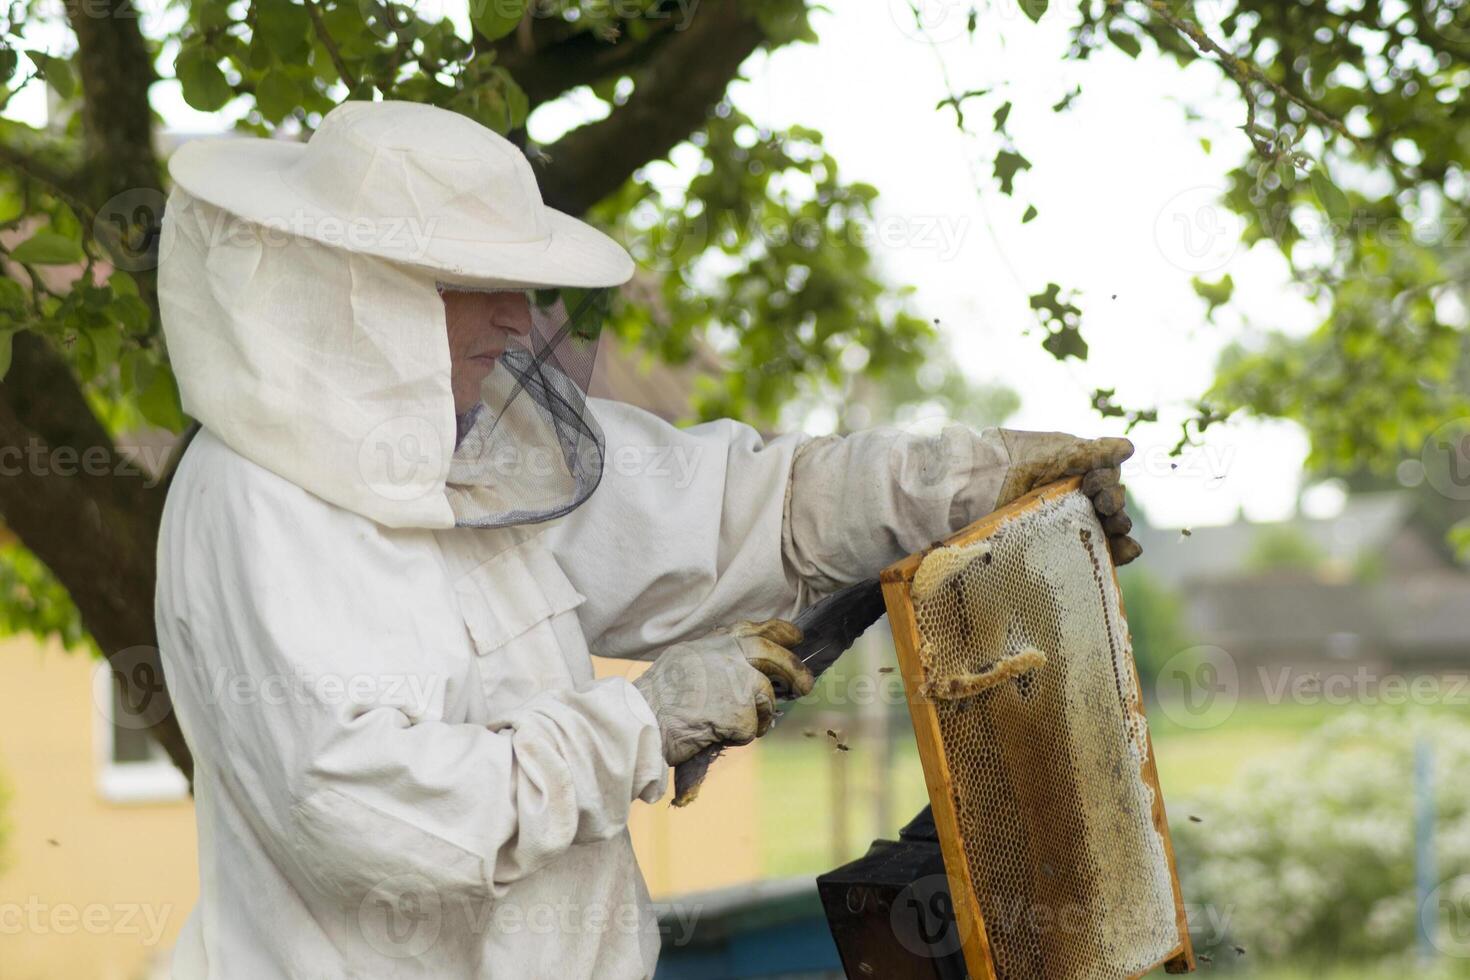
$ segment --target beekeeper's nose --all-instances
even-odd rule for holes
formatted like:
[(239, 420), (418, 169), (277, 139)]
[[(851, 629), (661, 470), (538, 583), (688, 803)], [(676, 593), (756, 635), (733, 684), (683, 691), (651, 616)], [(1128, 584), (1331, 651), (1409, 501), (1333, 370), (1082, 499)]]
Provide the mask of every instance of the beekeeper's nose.
[(489, 319), (490, 324), (516, 336), (526, 336), (531, 332), (533, 324), (529, 299), (524, 293), (514, 292), (491, 294), (492, 301)]

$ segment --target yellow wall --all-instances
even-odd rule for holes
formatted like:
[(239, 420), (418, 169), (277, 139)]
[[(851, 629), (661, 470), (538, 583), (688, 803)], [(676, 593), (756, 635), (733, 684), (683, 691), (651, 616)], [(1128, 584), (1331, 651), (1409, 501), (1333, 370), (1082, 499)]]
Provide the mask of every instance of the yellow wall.
[[(168, 952), (197, 896), (194, 815), (190, 802), (112, 804), (99, 797), (93, 738), (99, 718), (92, 693), (95, 662), (86, 653), (69, 653), (19, 638), (0, 642), (0, 690), (7, 693), (0, 715), (0, 778), (10, 797), (0, 808), (8, 829), (0, 869), (0, 980), (136, 980)], [(760, 873), (755, 835), (755, 754), (741, 750), (727, 754), (695, 806), (676, 811), (665, 802), (634, 807), (630, 829), (651, 891), (657, 897), (753, 880)], [(600, 661), (599, 673), (624, 673), (637, 667)], [(149, 944), (149, 934), (161, 925), (159, 941)]]
[[(98, 712), (91, 694), (94, 662), (86, 652), (69, 653), (19, 638), (0, 643), (0, 689), (7, 693), (0, 715), (0, 775), (10, 796), (3, 810), (8, 829), (0, 871), (0, 977), (4, 980), (132, 980), (141, 976), (150, 958), (172, 944), (196, 898), (195, 827), (191, 803), (111, 804), (98, 797), (93, 742)], [(161, 925), (163, 933), (152, 946), (147, 935)]]
[[(667, 801), (672, 795), (672, 773), (667, 798), (650, 806), (635, 806), (629, 826), (645, 879), (654, 898), (753, 881), (761, 875), (757, 835), (757, 756), (753, 745), (727, 751), (717, 762), (694, 804), (676, 810)], [(645, 668), (645, 664), (594, 658), (598, 675), (634, 677)]]

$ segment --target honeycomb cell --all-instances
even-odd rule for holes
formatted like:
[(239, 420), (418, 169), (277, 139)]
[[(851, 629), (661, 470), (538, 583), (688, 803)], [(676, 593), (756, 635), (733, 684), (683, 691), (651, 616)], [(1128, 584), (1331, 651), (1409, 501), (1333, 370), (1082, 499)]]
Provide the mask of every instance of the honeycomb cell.
[[(918, 635), (919, 689), (931, 696), (964, 856), (997, 976), (1003, 980), (1086, 978), (1114, 980), (1135, 976), (1169, 957), (1183, 942), (1175, 905), (1173, 872), (1163, 836), (1154, 821), (1154, 790), (1145, 775), (1149, 746), (1124, 619), (1104, 535), (1088, 498), (1075, 491), (1050, 498), (998, 524), (981, 541), (933, 550), (916, 568), (909, 595)], [(975, 679), (996, 670), (1004, 679), (988, 685)]]

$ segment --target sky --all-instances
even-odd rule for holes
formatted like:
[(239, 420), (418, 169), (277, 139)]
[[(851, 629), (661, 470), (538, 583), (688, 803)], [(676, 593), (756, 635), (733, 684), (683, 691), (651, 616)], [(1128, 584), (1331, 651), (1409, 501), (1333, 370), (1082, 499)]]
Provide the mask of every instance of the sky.
[[(1001, 382), (1019, 393), (1022, 405), (1008, 426), (1100, 435), (1117, 432), (1118, 421), (1101, 419), (1089, 406), (1094, 388), (1115, 388), (1122, 405), (1160, 408), (1160, 421), (1132, 431), (1138, 451), (1124, 472), (1131, 490), (1153, 524), (1182, 527), (1227, 522), (1242, 513), (1257, 521), (1284, 518), (1297, 506), (1306, 439), (1292, 423), (1241, 420), (1210, 429), (1202, 443), (1175, 460), (1168, 456), (1192, 401), (1208, 388), (1219, 351), (1231, 341), (1258, 339), (1265, 330), (1308, 331), (1321, 316), (1290, 282), (1283, 260), (1268, 246), (1247, 250), (1237, 242), (1238, 219), (1216, 204), (1227, 171), (1244, 157), (1243, 107), (1210, 65), (1186, 68), (1146, 55), (1134, 61), (1111, 49), (1080, 63), (1063, 61), (1070, 11), (1060, 4), (1035, 24), (1010, 0), (985, 5), (974, 39), (963, 29), (969, 2), (919, 0), (926, 30), (917, 30), (908, 0), (862, 0), (812, 14), (819, 43), (789, 46), (748, 61), (731, 97), (755, 122), (775, 128), (798, 123), (821, 131), (845, 178), (870, 183), (880, 190), (872, 247), (886, 281), (913, 286), (912, 310), (939, 321), (960, 367), (977, 381)], [(949, 93), (990, 87), (1014, 103), (1008, 126), (1033, 168), (1018, 177), (1015, 198), (1001, 196), (990, 177), (994, 140), (968, 138), (936, 103)], [(1053, 281), (1077, 290), (1089, 360), (1058, 362), (1043, 350), (1027, 298)], [(184, 105), (175, 82), (155, 85), (154, 106), (171, 128), (197, 133), (227, 128), (238, 113), (201, 114)], [(545, 141), (588, 117), (588, 99), (573, 98), (539, 109), (530, 122), (532, 137)], [(1194, 275), (1213, 281), (1228, 272), (1236, 283), (1233, 311), (1210, 324), (1190, 282)], [(6, 114), (39, 122), (45, 109), (36, 97), (16, 99)], [(153, 33), (175, 15), (143, 2), (145, 30)], [(985, 134), (995, 100), (972, 107), (972, 126)], [(1083, 91), (1065, 114), (1050, 108), (1078, 83)], [(1306, 504), (1330, 513), (1333, 495), (1318, 491)], [(1028, 203), (1040, 214), (1024, 226), (1019, 218)], [(1194, 107), (1204, 119), (1187, 121), (1184, 106)], [(815, 416), (803, 426), (820, 432), (824, 419)]]

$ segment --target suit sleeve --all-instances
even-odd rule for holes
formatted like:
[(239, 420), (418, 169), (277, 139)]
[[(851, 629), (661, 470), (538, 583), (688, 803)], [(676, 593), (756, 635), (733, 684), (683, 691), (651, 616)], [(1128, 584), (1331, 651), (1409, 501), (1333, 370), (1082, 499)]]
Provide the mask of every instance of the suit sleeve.
[(649, 660), (665, 647), (739, 620), (792, 616), (802, 602), (802, 588), (782, 556), (782, 525), (793, 454), (806, 438), (795, 434), (766, 442), (750, 427), (725, 419), (681, 430), (633, 406), (602, 399), (588, 399), (607, 440), (603, 480), (590, 498), (550, 533), (559, 564), (587, 600), (578, 611), (593, 654)]

